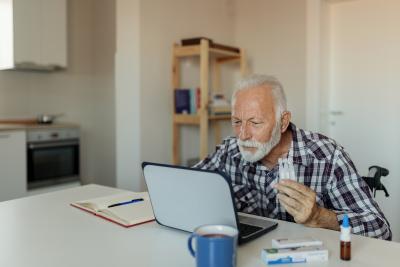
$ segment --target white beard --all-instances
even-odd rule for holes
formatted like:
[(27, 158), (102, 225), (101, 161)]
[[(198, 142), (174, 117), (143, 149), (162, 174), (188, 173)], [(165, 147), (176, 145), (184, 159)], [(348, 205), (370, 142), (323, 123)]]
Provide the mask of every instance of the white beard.
[[(270, 153), (271, 150), (280, 142), (281, 136), (280, 127), (280, 123), (277, 123), (273, 129), (271, 138), (268, 142), (264, 143), (262, 143), (252, 140), (243, 141), (238, 138), (237, 139), (237, 140), (239, 147), (240, 152), (243, 158), (247, 161), (252, 162), (256, 162), (260, 160)], [(249, 151), (244, 149), (246, 147), (256, 148), (257, 150), (253, 153)]]

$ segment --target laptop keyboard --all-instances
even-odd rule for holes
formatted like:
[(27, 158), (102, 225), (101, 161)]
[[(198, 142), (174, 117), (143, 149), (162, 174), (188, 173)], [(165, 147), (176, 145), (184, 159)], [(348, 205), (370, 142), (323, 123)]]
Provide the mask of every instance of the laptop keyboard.
[(239, 232), (242, 237), (245, 237), (250, 235), (264, 228), (252, 225), (241, 223), (239, 223)]

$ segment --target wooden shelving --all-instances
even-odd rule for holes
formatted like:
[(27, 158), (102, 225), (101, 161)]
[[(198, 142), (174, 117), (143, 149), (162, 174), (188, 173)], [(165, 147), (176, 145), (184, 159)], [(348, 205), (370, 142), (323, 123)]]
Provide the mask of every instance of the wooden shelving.
[[(201, 43), (200, 45), (183, 46), (175, 45), (174, 48), (174, 55), (177, 57), (195, 56), (199, 56), (202, 47)], [(237, 53), (232, 51), (215, 48), (208, 48), (209, 53), (210, 53), (217, 56), (223, 56), (231, 58), (234, 57), (237, 59), (240, 59), (240, 53)], [(208, 45), (208, 40), (202, 40), (202, 42), (207, 42)]]
[(208, 131), (210, 122), (214, 129), (216, 142), (221, 142), (220, 126), (219, 122), (222, 120), (230, 120), (230, 115), (209, 115), (208, 111), (209, 95), (209, 73), (210, 65), (213, 65), (213, 79), (212, 84), (214, 92), (219, 92), (220, 88), (220, 75), (221, 65), (225, 63), (238, 61), (240, 67), (240, 71), (242, 76), (246, 74), (246, 63), (244, 51), (241, 48), (239, 53), (233, 51), (211, 47), (207, 39), (202, 39), (199, 45), (181, 46), (176, 44), (173, 46), (172, 69), (172, 89), (180, 88), (180, 67), (179, 60), (184, 57), (200, 57), (200, 84), (201, 92), (200, 96), (201, 100), (201, 105), (196, 114), (173, 114), (173, 164), (180, 164), (180, 127), (184, 125), (199, 125), (200, 135), (200, 142), (199, 155), (200, 159), (204, 158), (207, 154), (208, 140)]

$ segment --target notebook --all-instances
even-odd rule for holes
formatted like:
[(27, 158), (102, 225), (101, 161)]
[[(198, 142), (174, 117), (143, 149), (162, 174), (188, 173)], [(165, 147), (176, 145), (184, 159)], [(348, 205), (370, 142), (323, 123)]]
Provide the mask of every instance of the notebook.
[(124, 192), (102, 197), (78, 201), (71, 203), (71, 206), (75, 207), (122, 226), (129, 227), (155, 220), (148, 192)]

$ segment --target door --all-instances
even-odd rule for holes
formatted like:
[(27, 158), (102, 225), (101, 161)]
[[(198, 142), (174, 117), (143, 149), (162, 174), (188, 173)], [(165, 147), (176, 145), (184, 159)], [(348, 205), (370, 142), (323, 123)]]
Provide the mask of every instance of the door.
[(330, 6), (330, 62), (329, 79), (330, 95), (329, 100), (330, 112), (329, 121), (330, 125), (329, 130), (330, 136), (343, 145), (349, 153), (361, 175), (366, 175), (370, 165), (378, 165), (388, 168), (390, 172), (389, 176), (382, 179), (390, 194), (390, 198), (385, 198), (382, 191), (377, 192), (377, 200), (390, 222), (394, 236), (394, 240), (400, 241), (400, 209), (397, 205), (400, 201), (400, 156), (398, 152), (400, 147), (400, 103), (400, 30), (400, 0), (386, 0), (384, 5), (381, 0), (364, 0), (362, 1), (350, 1), (336, 2)]

